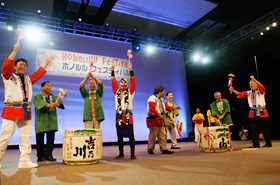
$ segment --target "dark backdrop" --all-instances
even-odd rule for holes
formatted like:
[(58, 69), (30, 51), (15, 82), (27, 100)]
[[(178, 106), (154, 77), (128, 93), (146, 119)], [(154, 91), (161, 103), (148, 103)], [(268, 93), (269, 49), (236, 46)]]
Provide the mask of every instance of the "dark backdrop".
[[(219, 91), (222, 93), (222, 97), (229, 100), (231, 107), (233, 121), (235, 125), (231, 129), (233, 133), (233, 139), (239, 139), (238, 132), (243, 124), (249, 131), (250, 129), (247, 116), (248, 116), (249, 107), (246, 99), (237, 99), (235, 95), (229, 93), (227, 85), (228, 82), (227, 75), (232, 72), (235, 76), (233, 82), (233, 86), (236, 90), (241, 91), (249, 90), (249, 76), (254, 75), (266, 87), (266, 98), (267, 108), (270, 118), (269, 125), (271, 133), (272, 139), (280, 139), (280, 134), (278, 134), (280, 127), (279, 121), (277, 118), (278, 111), (277, 104), (279, 101), (278, 94), (279, 84), (278, 77), (280, 66), (279, 57), (280, 59), (280, 49), (279, 28), (277, 27), (264, 34), (263, 36), (255, 35), (254, 38), (249, 38), (228, 48), (221, 49), (214, 55), (212, 52), (213, 59), (209, 64), (201, 65), (203, 64), (194, 63), (190, 58), (192, 53), (185, 54), (185, 64), (188, 87), (191, 115), (195, 114), (196, 107), (199, 107), (206, 119), (206, 113), (209, 108), (209, 104), (214, 101), (214, 92)], [(257, 73), (254, 56), (257, 58), (258, 73)]]

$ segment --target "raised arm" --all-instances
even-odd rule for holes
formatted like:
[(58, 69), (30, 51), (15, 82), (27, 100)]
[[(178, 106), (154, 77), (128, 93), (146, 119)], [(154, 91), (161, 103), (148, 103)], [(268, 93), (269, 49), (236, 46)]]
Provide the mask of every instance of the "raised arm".
[(111, 75), (111, 83), (112, 89), (114, 94), (116, 94), (117, 90), (118, 90), (118, 86), (114, 73), (115, 66), (113, 65), (111, 68), (111, 72), (112, 70)]
[(135, 78), (134, 73), (130, 64), (129, 64), (128, 68), (130, 72), (130, 77), (131, 75), (130, 80), (130, 93), (133, 94), (135, 92), (136, 88), (136, 82)]
[(86, 76), (86, 78), (81, 82), (79, 87), (80, 89), (84, 87), (88, 79), (90, 78), (91, 74), (90, 73), (92, 72), (89, 72)]
[(12, 52), (5, 60), (2, 66), (1, 71), (2, 74), (4, 78), (8, 80), (11, 76), (13, 72), (14, 68), (14, 63), (15, 57), (17, 53), (18, 52), (20, 47), (19, 43), (16, 43), (14, 46), (14, 48)]

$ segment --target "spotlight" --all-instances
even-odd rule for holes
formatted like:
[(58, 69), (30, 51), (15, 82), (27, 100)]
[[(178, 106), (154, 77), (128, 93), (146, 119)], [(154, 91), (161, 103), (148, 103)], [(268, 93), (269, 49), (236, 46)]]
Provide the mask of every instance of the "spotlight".
[(267, 25), (266, 30), (270, 30), (270, 27), (268, 26)]
[(133, 29), (133, 33), (136, 33), (137, 32), (137, 28), (135, 26)]
[(0, 4), (3, 9), (5, 7), (5, 3), (3, 2), (0, 3)]
[(199, 61), (200, 59), (200, 55), (199, 54), (195, 54), (193, 57), (194, 62), (195, 61)]
[(39, 15), (43, 12), (39, 9), (37, 11), (38, 16)]
[(106, 22), (105, 25), (106, 28), (110, 26), (109, 22)]
[(82, 22), (82, 18), (78, 18), (78, 21), (81, 22)]
[(135, 40), (132, 40), (131, 44), (132, 42), (132, 49), (135, 53), (136, 52), (140, 51), (140, 42)]
[(147, 51), (148, 53), (152, 53), (154, 51), (154, 47), (152, 45), (148, 45), (147, 47)]
[(202, 59), (202, 62), (205, 64), (209, 62), (209, 59), (210, 58), (206, 57)]
[(41, 40), (45, 38), (43, 38), (43, 34), (42, 32), (38, 27), (31, 25), (29, 27), (24, 30), (26, 38), (31, 41), (36, 42), (40, 41), (38, 40), (42, 41)]
[(262, 32), (260, 32), (260, 35), (264, 35), (264, 33)]
[(12, 31), (14, 29), (13, 26), (9, 25), (8, 24), (7, 29), (8, 31)]
[(13, 19), (7, 19), (7, 30), (9, 31), (16, 30), (17, 26), (17, 21)]
[(273, 27), (277, 26), (277, 23), (275, 21), (272, 25)]

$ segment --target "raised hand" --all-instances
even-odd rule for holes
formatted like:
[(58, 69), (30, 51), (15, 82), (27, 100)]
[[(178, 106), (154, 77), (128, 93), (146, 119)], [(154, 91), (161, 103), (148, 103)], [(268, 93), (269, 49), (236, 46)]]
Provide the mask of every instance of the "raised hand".
[(115, 70), (115, 66), (113, 65), (112, 64), (111, 71), (114, 71)]

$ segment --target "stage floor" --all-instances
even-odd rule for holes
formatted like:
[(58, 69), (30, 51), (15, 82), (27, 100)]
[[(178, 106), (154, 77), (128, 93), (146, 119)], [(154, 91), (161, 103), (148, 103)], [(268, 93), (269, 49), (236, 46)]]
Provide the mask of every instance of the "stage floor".
[[(260, 148), (256, 150), (241, 150), (251, 145), (251, 141), (233, 141), (233, 149), (235, 150), (221, 153), (208, 153), (198, 150), (198, 144), (193, 142), (182, 142), (178, 143), (181, 148), (171, 155), (164, 155), (160, 153), (158, 144), (156, 147), (155, 154), (151, 155), (147, 153), (147, 144), (136, 145), (136, 160), (131, 160), (130, 155), (129, 146), (125, 145), (125, 158), (118, 160), (114, 159), (118, 154), (118, 150), (117, 146), (107, 146), (103, 147), (103, 156), (100, 162), (92, 165), (74, 166), (67, 165), (62, 162), (62, 148), (56, 148), (52, 155), (58, 160), (55, 162), (46, 162), (48, 161), (39, 162), (39, 167), (32, 169), (24, 169), (20, 170), (17, 168), (19, 156), (19, 150), (7, 150), (2, 161), (1, 180), (1, 184), (5, 185), (10, 184), (37, 184), (110, 184), (114, 185), (119, 184), (151, 184), (155, 185), (172, 184), (251, 184), (280, 184), (280, 141), (272, 141), (273, 148)], [(32, 150), (32, 160), (36, 162), (36, 150)], [(261, 146), (265, 144), (262, 140)], [(168, 144), (169, 149), (171, 144)]]

